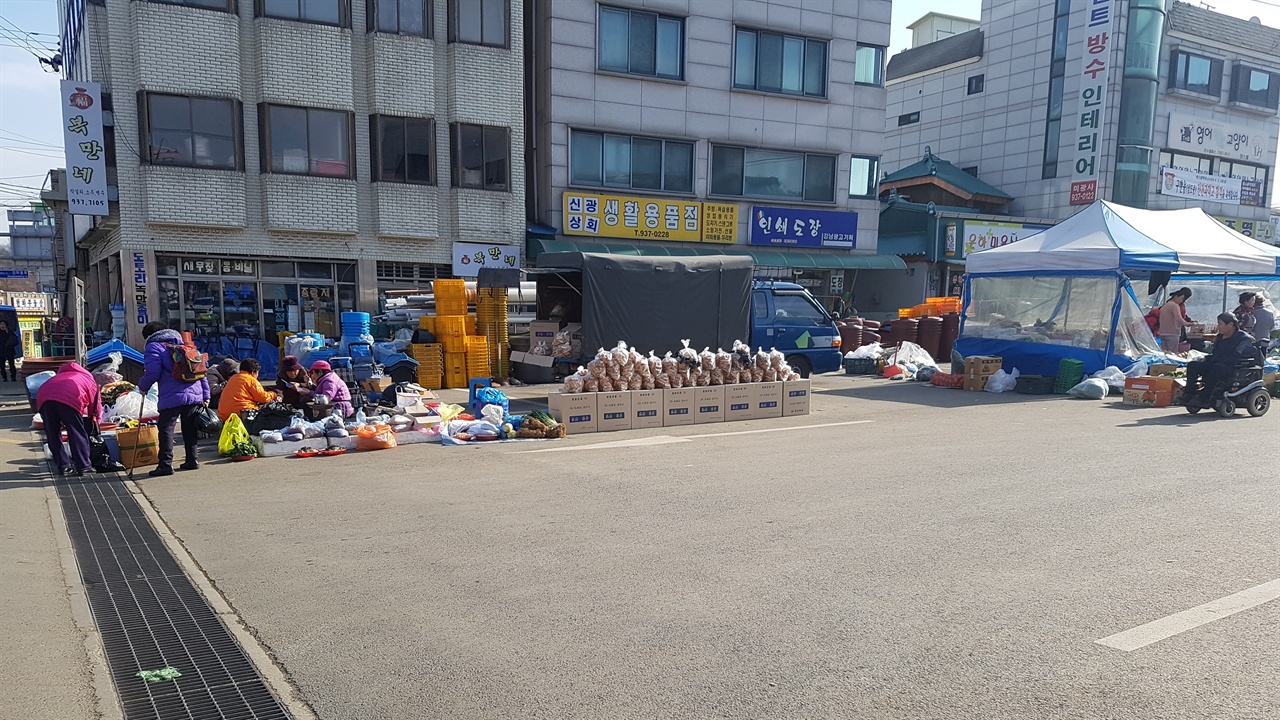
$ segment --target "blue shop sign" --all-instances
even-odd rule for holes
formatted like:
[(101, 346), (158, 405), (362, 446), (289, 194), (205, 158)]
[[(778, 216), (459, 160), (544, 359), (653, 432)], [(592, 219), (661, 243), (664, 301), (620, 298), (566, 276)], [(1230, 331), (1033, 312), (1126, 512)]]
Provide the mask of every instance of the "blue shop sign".
[(779, 207), (753, 206), (751, 213), (749, 244), (756, 245), (794, 247), (817, 247), (851, 249), (856, 246), (857, 224), (857, 213), (852, 211), (838, 211)]

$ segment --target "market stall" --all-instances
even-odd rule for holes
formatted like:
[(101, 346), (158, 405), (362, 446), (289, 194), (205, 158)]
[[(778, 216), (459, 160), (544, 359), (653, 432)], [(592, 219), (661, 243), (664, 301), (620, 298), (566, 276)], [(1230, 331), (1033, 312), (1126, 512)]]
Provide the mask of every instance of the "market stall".
[(1280, 251), (1233, 231), (1198, 209), (1150, 211), (1099, 201), (1058, 225), (1017, 243), (975, 253), (968, 258), (963, 325), (955, 348), (965, 356), (1003, 356), (1005, 368), (1016, 367), (1026, 374), (1055, 375), (1062, 359), (1080, 360), (1087, 374), (1111, 366), (1126, 367), (1141, 357), (1163, 354), (1143, 319), (1143, 309), (1130, 280), (1156, 273), (1271, 276), (1280, 273)]

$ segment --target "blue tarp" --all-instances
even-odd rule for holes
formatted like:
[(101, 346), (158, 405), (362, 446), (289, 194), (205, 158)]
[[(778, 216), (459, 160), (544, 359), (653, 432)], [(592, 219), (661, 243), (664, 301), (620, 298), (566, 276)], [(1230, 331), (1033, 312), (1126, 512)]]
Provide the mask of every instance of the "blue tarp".
[(1066, 357), (1083, 361), (1086, 376), (1112, 365), (1124, 370), (1134, 363), (1134, 359), (1121, 355), (1108, 355), (1106, 351), (1029, 342), (972, 337), (965, 337), (957, 340), (954, 346), (956, 350), (966, 357), (977, 355), (997, 356), (1003, 358), (1003, 368), (1009, 373), (1015, 368), (1023, 375), (1058, 376), (1059, 362)]
[(91, 369), (96, 365), (108, 362), (110, 353), (117, 352), (121, 354), (123, 359), (133, 361), (140, 364), (144, 362), (144, 355), (126, 344), (118, 338), (114, 338), (108, 342), (91, 349), (86, 353), (87, 368)]

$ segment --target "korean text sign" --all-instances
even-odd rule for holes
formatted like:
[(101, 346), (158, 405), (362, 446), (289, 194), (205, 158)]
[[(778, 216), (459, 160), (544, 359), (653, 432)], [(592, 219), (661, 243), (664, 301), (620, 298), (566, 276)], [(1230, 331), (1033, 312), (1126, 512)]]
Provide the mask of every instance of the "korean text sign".
[(92, 82), (62, 80), (61, 85), (65, 157), (67, 170), (67, 192), (69, 211), (73, 214), (105, 216), (109, 214), (106, 175), (106, 156), (103, 131), (100, 84)]
[(1222, 177), (1175, 168), (1161, 167), (1160, 190), (1161, 194), (1191, 199), (1211, 201), (1234, 205), (1240, 205), (1242, 180), (1235, 178)]
[(1118, 14), (1115, 0), (1077, 0), (1073, 5), (1073, 14), (1083, 14), (1084, 26), (1080, 31), (1072, 31), (1075, 42), (1082, 46), (1082, 56), (1074, 72), (1080, 83), (1080, 93), (1076, 109), (1077, 123), (1064, 123), (1065, 128), (1061, 140), (1063, 146), (1071, 149), (1073, 158), (1069, 202), (1073, 205), (1093, 203), (1098, 197), (1098, 183), (1106, 118), (1106, 101), (1112, 51), (1114, 17)]
[(737, 205), (706, 203), (693, 200), (608, 195), (589, 193), (565, 192), (563, 197), (564, 207), (564, 234), (613, 238), (729, 243), (735, 242), (737, 222)]
[(452, 247), (453, 276), (458, 277), (477, 277), (480, 268), (505, 269), (520, 269), (520, 254), (518, 246), (493, 243), (454, 242)]
[(856, 247), (857, 225), (857, 212), (759, 206), (753, 206), (751, 210), (749, 244), (758, 245), (792, 247), (820, 247), (850, 249)]
[(1232, 120), (1230, 124), (1185, 113), (1170, 113), (1167, 148), (1199, 154), (1208, 154), (1230, 159), (1247, 161), (1265, 165), (1267, 137), (1265, 131), (1252, 131), (1239, 119)]
[(964, 225), (964, 253), (966, 257), (975, 252), (1011, 244), (1048, 229), (1049, 226), (1017, 223), (979, 222), (965, 220)]

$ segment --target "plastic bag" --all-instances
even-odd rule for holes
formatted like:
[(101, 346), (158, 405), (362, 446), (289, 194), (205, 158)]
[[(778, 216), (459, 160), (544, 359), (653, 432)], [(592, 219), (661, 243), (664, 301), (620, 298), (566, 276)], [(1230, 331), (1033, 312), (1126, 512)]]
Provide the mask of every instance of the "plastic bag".
[(1017, 379), (1020, 374), (1016, 368), (1010, 373), (1006, 373), (1003, 369), (999, 370), (989, 378), (984, 389), (986, 392), (999, 393), (1011, 391), (1015, 389), (1017, 384)]
[(509, 399), (502, 391), (492, 387), (481, 387), (476, 392), (478, 403), (482, 408), (490, 404), (494, 404), (500, 406), (505, 414), (509, 407)]
[(861, 346), (845, 356), (850, 359), (879, 359), (883, 354), (883, 349), (879, 342), (875, 342), (868, 345)]
[(545, 341), (539, 341), (529, 352), (529, 354), (541, 356), (549, 356), (552, 354), (552, 350), (549, 344)]
[(564, 394), (574, 394), (583, 392), (586, 378), (589, 374), (586, 368), (580, 366), (576, 372), (567, 376), (564, 381), (563, 390)]
[(361, 451), (389, 449), (397, 446), (394, 430), (388, 425), (380, 424), (362, 426), (356, 433), (356, 449)]
[(555, 335), (551, 345), (552, 357), (557, 358), (568, 358), (572, 356), (572, 332), (567, 328), (558, 331)]
[(134, 391), (120, 396), (107, 416), (108, 421), (115, 422), (154, 417), (158, 415), (157, 400), (154, 392), (149, 392), (145, 397), (138, 392)]
[(1113, 388), (1119, 389), (1123, 389), (1125, 385), (1126, 377), (1125, 373), (1115, 366), (1109, 366), (1093, 374), (1091, 378), (1100, 379)]
[(484, 420), (496, 426), (500, 426), (503, 424), (505, 413), (502, 407), (496, 404), (491, 404), (483, 406), (481, 413)]
[(93, 368), (92, 373), (105, 372), (118, 373), (122, 362), (122, 354), (119, 352), (112, 352), (108, 354), (108, 361)]
[(1149, 363), (1144, 359), (1136, 361), (1124, 374), (1128, 378), (1133, 378), (1147, 376), (1149, 369)]
[(44, 371), (28, 376), (25, 381), (27, 389), (30, 396), (34, 398), (37, 394), (40, 387), (57, 373), (53, 371)]
[(263, 431), (260, 435), (260, 439), (265, 443), (279, 443), (283, 442), (283, 436), (281, 432), (277, 431)]
[(474, 438), (482, 438), (486, 439), (499, 437), (501, 433), (499, 426), (487, 421), (474, 421), (467, 424), (463, 431)]
[(922, 367), (929, 367), (936, 371), (938, 367), (932, 357), (921, 346), (904, 340), (890, 359), (898, 365), (909, 364), (913, 365), (918, 369)]
[(344, 428), (334, 428), (326, 431), (325, 436), (329, 438), (345, 438), (350, 436), (350, 432)]
[(1098, 400), (1108, 397), (1109, 387), (1106, 381), (1096, 378), (1091, 378), (1083, 381), (1070, 389), (1067, 394), (1078, 398)]
[(212, 408), (205, 406), (195, 412), (193, 419), (200, 432), (209, 433), (220, 431), (223, 424), (216, 411)]
[(251, 442), (250, 436), (238, 414), (233, 414), (224, 422), (218, 445), (219, 453), (224, 456), (230, 456), (238, 452), (236, 445)]

